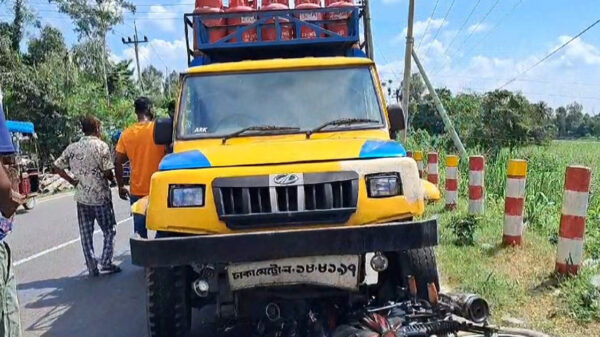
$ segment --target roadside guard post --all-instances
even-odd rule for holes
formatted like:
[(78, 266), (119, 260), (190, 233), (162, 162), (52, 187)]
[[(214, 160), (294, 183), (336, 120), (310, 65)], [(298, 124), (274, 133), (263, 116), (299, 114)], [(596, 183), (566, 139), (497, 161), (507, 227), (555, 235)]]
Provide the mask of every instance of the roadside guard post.
[(446, 158), (446, 171), (445, 190), (446, 188), (445, 197), (445, 206), (447, 210), (455, 210), (457, 206), (458, 202), (458, 171), (459, 157), (455, 155), (448, 155)]
[(427, 177), (428, 181), (437, 186), (439, 182), (439, 166), (438, 164), (439, 160), (438, 153), (436, 152), (430, 152), (429, 151), (428, 156)]
[(471, 156), (469, 159), (469, 198), (468, 213), (474, 215), (480, 215), (484, 214), (484, 203), (485, 199), (484, 186), (484, 172), (485, 160), (483, 156)]
[(581, 265), (583, 254), (584, 237), (591, 179), (591, 169), (583, 166), (569, 166), (566, 171), (563, 200), (563, 204), (561, 217), (555, 270), (561, 274), (577, 274)]
[(422, 179), (424, 176), (424, 167), (423, 158), (424, 160), (423, 152), (421, 151), (414, 151), (413, 154), (414, 157), (413, 157), (417, 164), (417, 166), (419, 173), (419, 175)]
[(503, 244), (508, 245), (520, 245), (522, 242), (523, 226), (523, 216), (525, 200), (527, 165), (527, 161), (518, 159), (511, 159), (508, 164), (505, 204), (505, 212), (503, 232)]

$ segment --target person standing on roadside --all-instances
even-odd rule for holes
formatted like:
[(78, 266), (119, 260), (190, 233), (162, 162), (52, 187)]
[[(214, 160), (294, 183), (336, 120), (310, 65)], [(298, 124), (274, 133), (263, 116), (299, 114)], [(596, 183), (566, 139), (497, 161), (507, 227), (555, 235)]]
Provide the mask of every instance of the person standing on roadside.
[[(108, 145), (100, 139), (101, 131), (101, 122), (93, 116), (89, 115), (80, 120), (84, 135), (80, 140), (69, 145), (54, 163), (57, 173), (76, 188), (75, 197), (77, 204), (77, 210), (82, 247), (86, 263), (90, 276), (94, 277), (99, 275), (101, 271), (105, 273), (115, 273), (121, 271), (120, 267), (112, 263), (115, 236), (116, 232), (116, 223), (109, 183), (114, 178), (112, 173), (113, 165)], [(98, 262), (95, 256), (93, 242), (94, 224), (96, 220), (104, 236), (104, 242), (102, 254), (100, 261), (100, 272), (98, 268)], [(73, 176), (69, 175), (65, 170), (69, 168)]]
[[(8, 233), (12, 230), (13, 224), (13, 217), (17, 207), (24, 202), (24, 198), (12, 189), (12, 182), (7, 173), (4, 166), (0, 164), (0, 336), (7, 337), (21, 337), (21, 331), (19, 311), (19, 306), (17, 296), (16, 282), (12, 265), (12, 258), (10, 249), (5, 240)], [(0, 94), (0, 155), (5, 155), (14, 153), (14, 148), (6, 124), (1, 102), (1, 92)]]
[[(115, 168), (116, 179), (119, 187), (119, 196), (124, 200), (130, 200), (131, 205), (149, 194), (151, 177), (154, 172), (158, 171), (159, 164), (166, 153), (165, 146), (155, 144), (153, 135), (154, 131), (154, 119), (152, 103), (148, 97), (138, 97), (134, 103), (134, 107), (138, 122), (126, 129), (121, 135), (116, 147)], [(145, 221), (145, 216), (137, 214), (133, 214), (134, 226), (134, 235), (138, 235), (143, 238), (147, 238), (147, 231)], [(130, 191), (124, 186), (123, 175), (123, 164), (127, 163), (125, 162), (129, 159), (131, 172), (130, 179)]]

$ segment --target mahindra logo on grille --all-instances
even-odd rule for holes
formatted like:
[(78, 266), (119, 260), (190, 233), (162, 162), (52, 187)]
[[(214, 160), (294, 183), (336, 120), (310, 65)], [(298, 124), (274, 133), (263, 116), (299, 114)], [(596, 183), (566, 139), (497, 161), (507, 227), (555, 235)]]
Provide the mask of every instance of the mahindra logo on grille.
[(273, 183), (280, 185), (290, 185), (296, 183), (299, 179), (298, 175), (294, 174), (279, 174), (281, 175), (276, 175), (273, 179)]

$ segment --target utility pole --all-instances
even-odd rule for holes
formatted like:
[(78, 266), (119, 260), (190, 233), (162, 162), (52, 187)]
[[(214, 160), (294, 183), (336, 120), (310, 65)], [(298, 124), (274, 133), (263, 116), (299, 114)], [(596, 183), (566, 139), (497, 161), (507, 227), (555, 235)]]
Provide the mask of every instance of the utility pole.
[(442, 119), (446, 129), (448, 133), (449, 132), (455, 146), (460, 152), (460, 156), (464, 159), (468, 156), (463, 144), (454, 128), (452, 123), (444, 107), (432, 85), (422, 65), (419, 60), (415, 51), (413, 49), (412, 55), (419, 70), (424, 80), (429, 92), (433, 98), (436, 108)]
[(132, 41), (131, 37), (127, 37), (127, 41), (123, 36), (122, 41), (125, 45), (134, 44), (134, 46), (136, 61), (137, 70), (139, 83), (142, 90), (143, 91), (144, 90), (143, 81), (142, 82), (140, 67), (138, 51), (138, 45), (142, 43), (148, 43), (148, 39), (145, 35), (143, 40), (138, 40), (137, 26), (134, 20), (134, 30), (135, 34)]
[(367, 48), (366, 53), (368, 58), (374, 60), (374, 53), (373, 38), (371, 28), (371, 22), (370, 9), (369, 0), (363, 0), (364, 12), (364, 31), (365, 39), (367, 44)]
[(405, 122), (404, 139), (404, 143), (406, 143), (409, 125), (408, 124), (409, 102), (410, 91), (411, 69), (411, 56), (414, 42), (413, 33), (414, 10), (415, 4), (415, 0), (410, 0), (409, 4), (408, 21), (406, 41), (404, 74), (402, 86), (403, 90), (402, 99), (402, 109), (404, 113)]

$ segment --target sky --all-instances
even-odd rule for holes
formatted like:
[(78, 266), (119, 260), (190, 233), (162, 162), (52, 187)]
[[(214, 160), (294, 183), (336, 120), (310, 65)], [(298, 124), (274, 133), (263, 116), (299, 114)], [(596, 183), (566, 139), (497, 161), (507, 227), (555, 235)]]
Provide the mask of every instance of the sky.
[[(506, 88), (521, 92), (531, 101), (545, 101), (555, 108), (576, 101), (582, 103), (586, 111), (592, 114), (600, 113), (600, 23), (552, 57), (527, 72), (523, 72), (559, 46), (600, 18), (600, 0), (416, 0), (414, 32), (416, 51), (435, 87), (446, 87), (455, 92), (483, 92), (501, 87), (505, 83), (516, 77)], [(135, 14), (127, 13), (123, 24), (116, 26), (107, 41), (114, 60), (134, 58), (132, 45), (123, 45), (120, 38), (134, 35), (134, 21), (141, 36), (147, 36), (150, 42), (140, 46), (140, 62), (142, 67), (151, 64), (163, 71), (184, 70), (186, 65), (183, 13), (193, 11), (193, 0), (133, 0), (138, 9)], [(370, 0), (375, 49), (375, 58), (381, 77), (386, 81), (391, 80), (398, 85), (403, 75), (405, 42), (408, 10), (408, 0)], [(77, 42), (72, 22), (47, 0), (29, 0), (41, 21), (61, 29), (70, 45)], [(10, 11), (6, 4), (0, 7), (0, 21), (10, 20)], [(30, 38), (36, 32), (28, 32)], [(411, 71), (417, 71), (414, 63)]]

